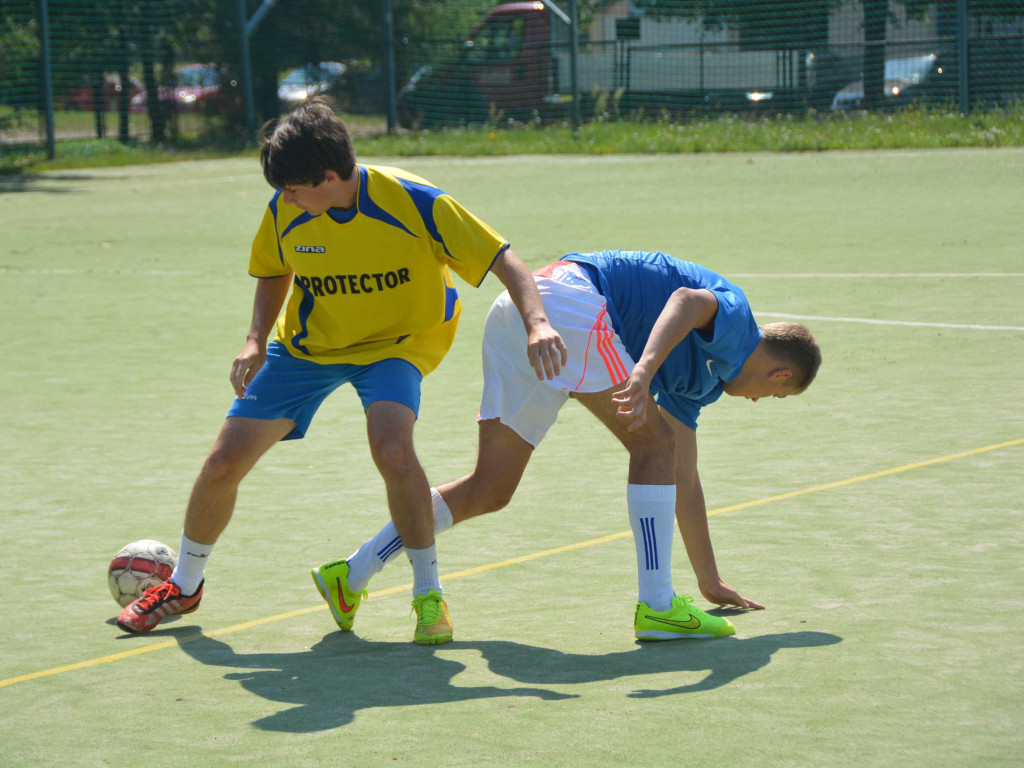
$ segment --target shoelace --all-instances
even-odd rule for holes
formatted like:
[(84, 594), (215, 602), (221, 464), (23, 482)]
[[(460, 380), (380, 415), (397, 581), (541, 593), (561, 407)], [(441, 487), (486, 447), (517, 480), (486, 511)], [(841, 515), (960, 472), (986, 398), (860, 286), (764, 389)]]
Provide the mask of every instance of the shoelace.
[(174, 591), (178, 588), (172, 582), (167, 581), (146, 591), (142, 597), (138, 600), (138, 607), (143, 611), (149, 611), (159, 603), (174, 597)]
[[(443, 615), (441, 604), (441, 600), (429, 598), (425, 594), (414, 599), (412, 605), (413, 611), (420, 607), (420, 623), (427, 625), (435, 624), (440, 621)], [(410, 615), (413, 613), (411, 609)]]

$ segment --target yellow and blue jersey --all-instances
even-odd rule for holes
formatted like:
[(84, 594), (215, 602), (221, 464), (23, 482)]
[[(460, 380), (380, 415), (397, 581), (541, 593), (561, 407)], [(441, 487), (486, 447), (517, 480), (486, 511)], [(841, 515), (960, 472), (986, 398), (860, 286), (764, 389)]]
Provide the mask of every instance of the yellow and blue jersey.
[(294, 274), (293, 290), (277, 325), (275, 338), (294, 356), (320, 363), (342, 363), (364, 365), (392, 357), (407, 360), (426, 375), (439, 364), (453, 342), (462, 307), (449, 270), (476, 287), (481, 283), (496, 258), (509, 246), (506, 240), (443, 191), (421, 178), (397, 168), (358, 165), (359, 187), (356, 206), (347, 210), (330, 210), (316, 217), (297, 207), (282, 203), (280, 191), (272, 197), (253, 243), (249, 272), (260, 279)]

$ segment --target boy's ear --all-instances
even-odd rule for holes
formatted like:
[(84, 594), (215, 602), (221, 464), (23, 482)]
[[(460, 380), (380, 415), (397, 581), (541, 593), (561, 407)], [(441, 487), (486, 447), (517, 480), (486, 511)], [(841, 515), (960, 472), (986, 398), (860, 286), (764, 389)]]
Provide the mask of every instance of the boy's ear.
[(791, 369), (787, 367), (779, 367), (771, 371), (769, 375), (769, 379), (788, 379), (792, 377), (793, 373)]

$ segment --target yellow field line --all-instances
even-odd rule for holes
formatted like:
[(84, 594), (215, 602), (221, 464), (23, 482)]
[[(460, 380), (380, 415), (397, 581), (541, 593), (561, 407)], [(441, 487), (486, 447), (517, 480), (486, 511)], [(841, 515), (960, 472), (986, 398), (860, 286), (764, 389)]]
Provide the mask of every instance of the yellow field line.
[[(172, 647), (204, 637), (213, 637), (234, 633), (259, 626), (293, 618), (326, 609), (326, 605), (319, 605), (241, 623), (178, 640), (168, 640), (81, 662), (1, 680), (0, 688), (20, 683), (108, 663)], [(709, 516), (727, 513), (876, 479), (1023, 444), (1024, 439), (1017, 439), (979, 448), (802, 489), (708, 511)], [(443, 580), (459, 579), (553, 555), (590, 547), (632, 536), (630, 530), (597, 538), (442, 575)], [(409, 590), (412, 584), (404, 584), (371, 593), (373, 597), (381, 597)]]

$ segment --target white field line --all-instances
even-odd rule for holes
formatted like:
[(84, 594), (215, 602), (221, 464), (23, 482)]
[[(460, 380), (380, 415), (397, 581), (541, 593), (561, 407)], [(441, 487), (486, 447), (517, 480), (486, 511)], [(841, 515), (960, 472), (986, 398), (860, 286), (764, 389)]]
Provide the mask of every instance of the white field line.
[(887, 325), (938, 328), (952, 329), (1024, 331), (1024, 326), (1006, 326), (971, 324), (961, 324), (886, 320), (863, 318), (816, 316), (785, 313), (779, 313), (754, 311), (756, 315), (763, 317), (831, 322), (842, 322), (881, 325)]
[[(729, 273), (728, 278), (773, 279), (922, 279), (947, 278), (1015, 278), (1024, 277), (1024, 272), (922, 272), (920, 273)], [(211, 274), (206, 272), (179, 270), (143, 270), (123, 269), (93, 270), (23, 267), (0, 265), (0, 272), (17, 272), (41, 274), (124, 274), (160, 276), (177, 274), (184, 275)]]
[(779, 278), (844, 279), (888, 279), (945, 278), (1024, 277), (1024, 272), (978, 272), (974, 273), (942, 272), (933, 273), (730, 273), (727, 277), (765, 279)]
[[(756, 315), (768, 318), (793, 319), (827, 322), (840, 322), (881, 325), (954, 329), (1008, 331), (1024, 331), (1024, 326), (1012, 326), (905, 321), (865, 318), (820, 316), (786, 313), (754, 311)], [(230, 271), (144, 270), (120, 269), (93, 270), (33, 268), (25, 268), (0, 265), (0, 274), (15, 273), (43, 274), (48, 275), (76, 275), (99, 274), (149, 276), (204, 276), (219, 275), (226, 276), (238, 273)], [(974, 277), (1007, 277), (1024, 276), (1024, 273), (916, 273), (901, 276), (906, 277), (928, 277), (951, 276)], [(847, 275), (832, 274), (814, 275), (754, 275), (738, 275), (738, 277), (871, 277), (872, 275), (853, 274)], [(900, 277), (895, 275), (874, 275), (874, 277)]]
[[(1024, 272), (998, 272), (956, 273), (947, 273), (749, 273), (730, 273), (729, 278), (774, 279), (778, 278), (813, 279), (905, 279), (918, 278), (922, 279), (935, 278), (1001, 278), (1024, 277)], [(168, 275), (180, 275), (191, 276), (212, 273), (208, 271), (112, 269), (101, 270), (65, 268), (43, 268), (0, 265), (0, 273), (11, 272), (54, 275), (101, 274), (123, 274), (161, 276)], [(223, 274), (234, 274), (228, 271)]]

